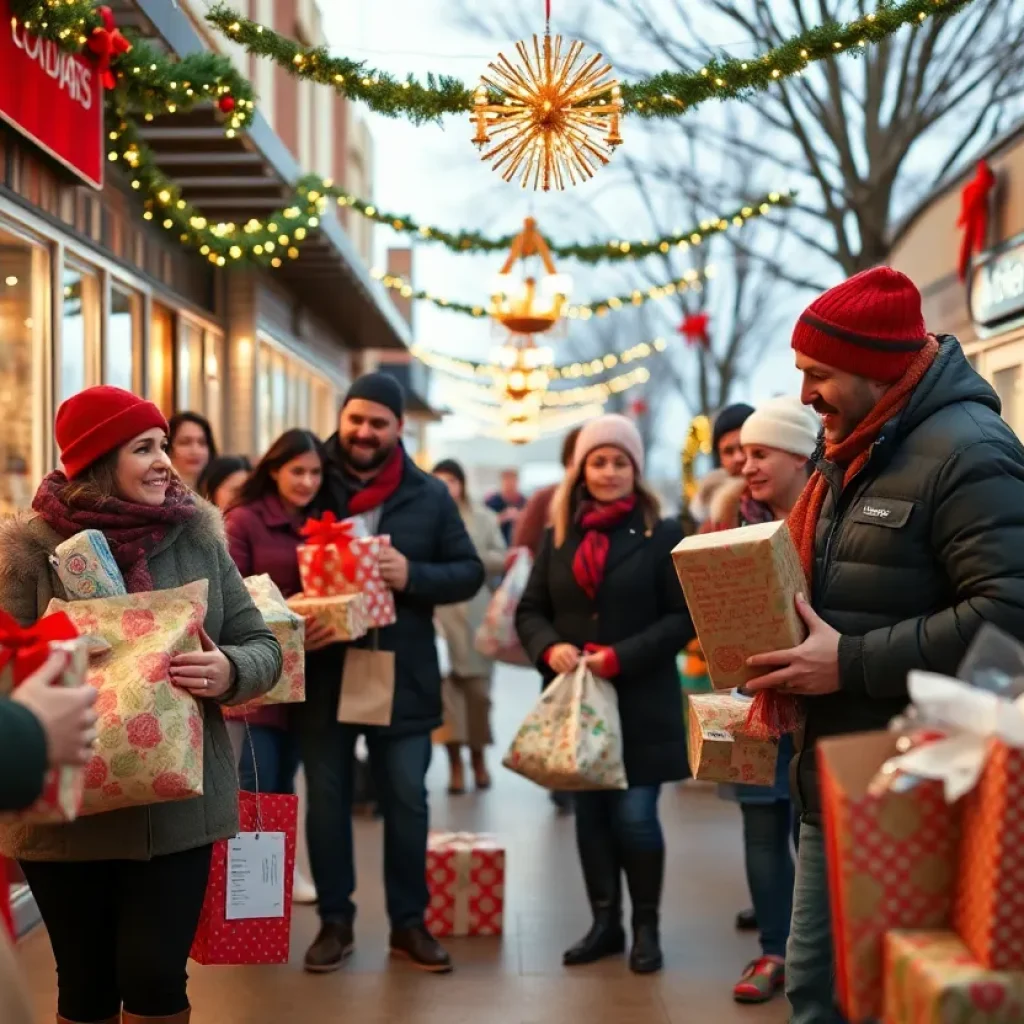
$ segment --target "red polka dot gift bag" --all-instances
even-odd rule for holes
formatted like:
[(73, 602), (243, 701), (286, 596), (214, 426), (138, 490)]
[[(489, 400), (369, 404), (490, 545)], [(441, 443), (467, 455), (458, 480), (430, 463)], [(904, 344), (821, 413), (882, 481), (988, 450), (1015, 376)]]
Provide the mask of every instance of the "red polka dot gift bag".
[(230, 966), (287, 964), (290, 955), (292, 891), (296, 852), (298, 796), (239, 792), (240, 832), (234, 839), (218, 841), (214, 846), (210, 875), (199, 924), (190, 955), (195, 962), (205, 965)]

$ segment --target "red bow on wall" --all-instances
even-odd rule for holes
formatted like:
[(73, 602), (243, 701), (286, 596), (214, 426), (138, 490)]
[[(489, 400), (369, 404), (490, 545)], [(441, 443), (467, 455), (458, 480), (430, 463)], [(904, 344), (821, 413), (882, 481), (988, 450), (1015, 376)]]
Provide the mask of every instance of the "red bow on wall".
[(996, 178), (990, 166), (984, 161), (980, 161), (975, 176), (961, 191), (961, 209), (957, 224), (962, 231), (958, 270), (960, 280), (965, 282), (972, 254), (983, 251), (986, 246), (988, 233), (989, 195), (996, 182)]
[(709, 323), (710, 319), (709, 314), (703, 312), (695, 314), (687, 314), (678, 329), (678, 333), (682, 334), (689, 345), (699, 344), (706, 348), (710, 346)]
[(633, 415), (638, 418), (646, 415), (649, 410), (648, 403), (642, 399), (636, 399), (631, 404), (630, 409)]
[(351, 544), (354, 539), (354, 525), (349, 521), (339, 521), (333, 512), (327, 511), (321, 519), (309, 518), (300, 531), (308, 546), (315, 549), (313, 557), (313, 570), (319, 572), (323, 570), (327, 547), (334, 544), (338, 552), (342, 574), (351, 582), (355, 580), (357, 572), (357, 560), (351, 549)]
[(116, 86), (116, 80), (111, 68), (111, 63), (114, 58), (130, 51), (132, 46), (117, 28), (112, 10), (104, 5), (96, 10), (103, 22), (103, 27), (94, 28), (87, 42), (88, 50), (96, 57), (97, 68), (104, 88), (110, 90)]
[(15, 686), (44, 664), (49, 655), (49, 645), (54, 642), (75, 640), (80, 635), (68, 616), (62, 612), (47, 616), (28, 628), (21, 627), (14, 618), (0, 610), (0, 673), (12, 666)]

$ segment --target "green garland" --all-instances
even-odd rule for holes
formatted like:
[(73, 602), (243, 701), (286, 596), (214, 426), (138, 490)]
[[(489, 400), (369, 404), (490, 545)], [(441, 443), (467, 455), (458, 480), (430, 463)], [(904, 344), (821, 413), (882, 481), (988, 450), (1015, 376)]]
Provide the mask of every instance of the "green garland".
[[(739, 98), (804, 71), (810, 64), (844, 53), (859, 53), (862, 46), (887, 38), (907, 25), (918, 25), (929, 17), (948, 17), (960, 11), (975, 0), (906, 0), (898, 4), (885, 0), (874, 11), (847, 23), (829, 22), (805, 31), (757, 58), (714, 58), (696, 72), (666, 71), (621, 87), (625, 110), (646, 118), (678, 116), (711, 99)], [(294, 75), (330, 86), (346, 98), (364, 102), (375, 112), (392, 117), (404, 116), (415, 123), (435, 121), (447, 114), (465, 114), (472, 110), (474, 90), (451, 76), (429, 75), (423, 84), (411, 75), (402, 80), (358, 61), (330, 55), (326, 47), (307, 47), (241, 15), (228, 4), (220, 1), (205, 15), (209, 22), (250, 53), (269, 58)]]
[[(640, 306), (651, 300), (660, 300), (673, 295), (691, 290), (700, 291), (705, 280), (714, 279), (715, 267), (709, 264), (702, 272), (690, 270), (683, 277), (643, 290), (636, 289), (628, 293), (581, 304), (571, 304), (566, 307), (565, 316), (569, 319), (589, 320), (593, 316), (602, 317), (613, 311)], [(404, 298), (419, 301), (427, 301), (441, 309), (480, 319), (493, 316), (492, 305), (472, 304), (450, 300), (423, 290), (417, 290), (403, 277), (376, 270), (372, 274), (387, 288), (397, 292)]]
[[(785, 207), (792, 204), (796, 194), (773, 191), (754, 200), (731, 213), (701, 222), (699, 226), (665, 235), (653, 240), (627, 241), (613, 240), (601, 243), (548, 243), (553, 256), (591, 264), (642, 259), (655, 254), (667, 254), (675, 247), (685, 248), (700, 245), (707, 237), (725, 232), (731, 227), (741, 227), (749, 220), (766, 215), (775, 207)], [(374, 222), (417, 237), (422, 240), (438, 243), (455, 252), (470, 253), (489, 253), (508, 250), (516, 234), (491, 237), (477, 231), (450, 232), (433, 226), (420, 225), (411, 217), (382, 211), (373, 204), (327, 185), (328, 193), (342, 206), (351, 208)]]

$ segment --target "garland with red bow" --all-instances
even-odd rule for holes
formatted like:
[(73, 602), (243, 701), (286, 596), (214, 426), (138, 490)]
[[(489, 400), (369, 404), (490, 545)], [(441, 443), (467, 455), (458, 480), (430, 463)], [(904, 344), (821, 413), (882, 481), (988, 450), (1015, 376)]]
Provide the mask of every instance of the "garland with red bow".
[(86, 46), (96, 59), (96, 65), (103, 87), (109, 91), (116, 87), (116, 79), (111, 69), (111, 64), (114, 58), (131, 52), (132, 45), (117, 28), (113, 13), (109, 7), (102, 6), (96, 10), (103, 24), (93, 29), (88, 39)]
[(687, 344), (691, 346), (698, 345), (705, 348), (710, 347), (710, 337), (709, 330), (710, 316), (705, 312), (686, 315), (677, 331), (686, 338)]
[(21, 627), (15, 619), (7, 613), (0, 610), (0, 674), (11, 668), (13, 685), (17, 686), (45, 663), (49, 656), (51, 643), (70, 641), (78, 638), (79, 633), (69, 617), (63, 611), (41, 618), (31, 627)]
[(988, 163), (983, 160), (978, 164), (975, 176), (961, 191), (961, 208), (957, 223), (962, 232), (958, 266), (959, 279), (965, 282), (972, 255), (985, 249), (988, 236), (989, 196), (996, 183), (996, 177)]
[(344, 577), (351, 582), (355, 581), (359, 562), (351, 549), (351, 544), (355, 540), (353, 523), (349, 520), (338, 520), (333, 512), (327, 511), (320, 520), (312, 517), (302, 526), (300, 533), (305, 538), (307, 546), (313, 549), (311, 569), (316, 573), (323, 573), (328, 551), (332, 549), (337, 553), (340, 569)]

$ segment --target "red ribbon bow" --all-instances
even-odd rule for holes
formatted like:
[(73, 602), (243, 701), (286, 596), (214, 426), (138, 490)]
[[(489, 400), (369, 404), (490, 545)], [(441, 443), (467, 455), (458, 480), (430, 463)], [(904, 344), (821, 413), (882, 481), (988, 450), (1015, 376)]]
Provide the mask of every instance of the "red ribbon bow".
[(961, 191), (961, 208), (957, 224), (962, 231), (961, 246), (959, 255), (958, 270), (960, 280), (965, 282), (972, 254), (985, 250), (988, 234), (989, 194), (996, 183), (996, 176), (986, 161), (980, 161), (975, 176)]
[(80, 635), (69, 617), (63, 611), (44, 617), (28, 628), (21, 627), (14, 618), (0, 610), (0, 673), (12, 666), (14, 684), (18, 685), (28, 676), (44, 664), (49, 656), (51, 643), (74, 640)]
[(312, 568), (314, 572), (323, 572), (328, 547), (333, 545), (338, 553), (341, 571), (345, 578), (351, 582), (355, 581), (357, 569), (357, 560), (351, 549), (351, 544), (355, 540), (353, 524), (349, 521), (339, 521), (333, 512), (327, 511), (320, 520), (313, 517), (307, 520), (300, 531), (308, 546), (314, 549)]
[(130, 51), (132, 46), (116, 26), (113, 13), (109, 7), (103, 6), (96, 9), (103, 23), (103, 27), (94, 28), (88, 40), (88, 49), (96, 58), (97, 67), (103, 87), (108, 90), (115, 88), (116, 80), (111, 68), (111, 63), (114, 58)]
[(706, 348), (710, 345), (709, 326), (709, 314), (702, 312), (695, 314), (687, 314), (678, 329), (678, 333), (684, 335), (689, 345), (699, 344)]

